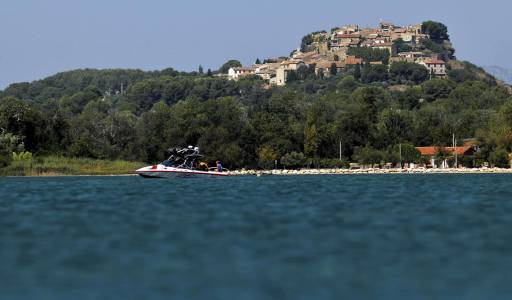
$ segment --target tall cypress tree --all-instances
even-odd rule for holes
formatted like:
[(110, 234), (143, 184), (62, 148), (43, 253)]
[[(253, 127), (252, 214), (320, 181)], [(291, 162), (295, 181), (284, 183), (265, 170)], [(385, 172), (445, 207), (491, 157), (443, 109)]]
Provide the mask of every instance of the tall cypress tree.
[(354, 74), (354, 78), (358, 80), (361, 78), (361, 68), (359, 64), (358, 63), (355, 67)]
[(337, 67), (336, 63), (332, 63), (330, 67), (330, 71), (329, 69), (331, 75), (337, 75)]

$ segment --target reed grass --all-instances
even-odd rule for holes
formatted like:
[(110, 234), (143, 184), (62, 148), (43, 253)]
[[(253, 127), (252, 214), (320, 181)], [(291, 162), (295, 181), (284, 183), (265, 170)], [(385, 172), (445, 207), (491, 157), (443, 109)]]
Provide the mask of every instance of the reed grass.
[(45, 157), (39, 157), (30, 161), (14, 161), (8, 166), (4, 168), (0, 168), (0, 175), (7, 176), (48, 176), (71, 175), (113, 175), (134, 174), (135, 170), (145, 165), (143, 162), (133, 162), (117, 160), (113, 161), (105, 160), (100, 160), (85, 158), (74, 158), (59, 156), (49, 156)]

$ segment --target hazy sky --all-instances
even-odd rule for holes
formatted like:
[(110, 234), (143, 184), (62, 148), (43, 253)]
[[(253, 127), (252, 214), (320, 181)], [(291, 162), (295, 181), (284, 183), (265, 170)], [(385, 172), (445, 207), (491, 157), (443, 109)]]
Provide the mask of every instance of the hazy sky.
[(353, 23), (365, 26), (376, 26), (380, 18), (403, 26), (429, 19), (441, 21), (447, 25), (459, 59), (469, 60), (479, 65), (496, 65), (512, 68), (512, 39), (510, 21), (512, 3), (505, 0), (465, 1), (433, 0), (426, 1), (396, 0), (379, 1), (309, 0), (262, 0), (256, 1), (240, 0), (0, 0), (0, 89), (11, 83), (39, 79), (57, 72), (79, 68), (137, 68), (149, 70), (171, 67), (180, 70), (195, 70), (200, 64), (207, 68), (216, 69), (228, 59), (235, 58), (246, 64), (252, 63), (255, 59), (289, 54), (291, 50), (297, 47), (303, 34), (313, 31)]

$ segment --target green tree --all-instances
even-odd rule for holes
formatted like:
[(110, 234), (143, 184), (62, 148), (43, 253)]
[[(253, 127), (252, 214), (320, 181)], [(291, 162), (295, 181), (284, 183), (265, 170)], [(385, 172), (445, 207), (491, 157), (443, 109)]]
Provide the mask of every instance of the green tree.
[(240, 102), (235, 97), (225, 97), (220, 99), (210, 100), (202, 103), (200, 107), (200, 114), (206, 116), (202, 127), (201, 134), (198, 139), (197, 143), (210, 161), (221, 160), (224, 165), (239, 167), (242, 156), (242, 149), (239, 143), (241, 131), (245, 124), (242, 113), (243, 108)]
[(162, 161), (165, 159), (165, 151), (169, 146), (174, 145), (174, 141), (169, 139), (169, 131), (173, 123), (173, 119), (171, 113), (171, 109), (163, 102), (157, 102), (150, 111), (144, 112), (137, 121), (136, 127), (137, 137), (140, 148), (139, 156), (142, 160), (154, 163)]
[(337, 75), (338, 72), (336, 63), (332, 63), (329, 70), (330, 74), (334, 76)]
[(455, 50), (452, 45), (449, 38), (448, 31), (447, 27), (443, 24), (438, 22), (431, 21), (427, 21), (422, 24), (422, 32), (429, 35), (431, 39), (426, 39), (422, 41), (422, 47), (431, 51), (439, 54), (445, 60), (455, 59)]
[(72, 121), (70, 153), (75, 156), (89, 157), (103, 159), (114, 159), (118, 158), (129, 159), (134, 159), (133, 155), (133, 149), (136, 145), (135, 125), (136, 120), (134, 116), (127, 112), (119, 112), (113, 109), (110, 104), (100, 101), (93, 101), (88, 104), (80, 116)]
[(198, 67), (198, 72), (199, 74), (203, 74), (204, 73), (203, 68), (201, 65)]
[(414, 140), (414, 144), (419, 146), (444, 145), (451, 144), (452, 140), (452, 135), (455, 130), (453, 124), (453, 117), (447, 108), (442, 105), (442, 103), (435, 102), (421, 107), (415, 114), (413, 130), (415, 136)]
[(294, 70), (289, 70), (291, 71), (287, 71), (286, 82), (292, 82), (296, 81), (300, 79), (298, 75), (298, 72)]
[(126, 108), (138, 115), (152, 108), (155, 103), (159, 102), (162, 98), (162, 85), (160, 81), (153, 79), (149, 79), (151, 80), (146, 80), (136, 83), (128, 88), (127, 94), (124, 98), (124, 103)]
[(341, 81), (337, 84), (337, 88), (343, 92), (347, 93), (351, 93), (359, 87), (360, 87), (360, 83), (352, 76), (346, 76), (341, 79)]
[(382, 149), (388, 146), (400, 143), (405, 140), (409, 140), (412, 138), (410, 132), (413, 125), (413, 120), (408, 111), (404, 111), (392, 109), (385, 109), (379, 116), (379, 120), (377, 126), (378, 134)]
[(347, 55), (353, 55), (357, 57), (362, 59), (366, 63), (375, 62), (379, 61), (384, 63), (386, 66), (389, 62), (389, 59), (391, 55), (388, 49), (379, 49), (368, 47), (352, 47), (347, 50)]
[(308, 48), (308, 46), (312, 44), (313, 43), (313, 39), (311, 34), (305, 35), (302, 39), (300, 48), (301, 52), (307, 52)]
[(279, 157), (294, 151), (301, 152), (304, 138), (304, 101), (300, 95), (292, 92), (282, 94), (275, 94), (261, 102), (259, 108), (251, 112), (248, 126), (254, 135), (252, 142), (256, 144), (256, 147), (267, 145), (277, 151)]
[(365, 65), (362, 71), (361, 80), (366, 83), (379, 82), (384, 82), (388, 80), (389, 76), (387, 66), (383, 65), (377, 65), (373, 66), (368, 64), (369, 65)]
[(396, 154), (399, 154), (401, 149), (401, 153), (402, 163), (421, 163), (421, 153), (414, 145), (406, 143), (404, 143), (400, 145), (394, 145), (392, 148), (392, 152)]
[(363, 165), (371, 165), (371, 167), (378, 165), (382, 162), (384, 157), (384, 153), (381, 151), (373, 148), (367, 145), (364, 147), (357, 147), (354, 152), (353, 159)]
[(353, 111), (341, 114), (336, 121), (336, 140), (341, 141), (342, 147), (342, 155), (345, 157), (351, 157), (355, 147), (365, 145), (373, 140), (374, 125), (367, 114), (365, 114), (365, 108), (359, 107)]
[(278, 158), (278, 153), (272, 146), (268, 145), (264, 145), (259, 149), (258, 153), (258, 157), (259, 163), (262, 167), (268, 168), (272, 168), (274, 164), (274, 163)]
[(299, 168), (304, 166), (306, 162), (306, 158), (303, 153), (299, 152), (292, 152), (283, 156), (280, 161), (282, 165), (288, 168)]
[(358, 64), (355, 66), (354, 73), (353, 75), (356, 80), (360, 80), (362, 75), (361, 70), (361, 66)]
[(431, 40), (436, 41), (434, 42), (439, 43), (445, 40), (449, 40), (448, 29), (445, 25), (439, 22), (431, 21), (425, 21), (422, 25), (422, 33), (427, 34), (430, 36)]
[(450, 94), (453, 89), (453, 84), (449, 81), (445, 79), (434, 79), (426, 81), (422, 84), (423, 95), (424, 99), (429, 102), (449, 97)]
[(10, 133), (7, 133), (3, 132), (1, 133), (0, 134), (0, 168), (7, 166), (11, 163), (12, 159), (12, 154), (15, 150), (18, 145), (19, 139), (20, 138)]
[(306, 120), (304, 132), (304, 150), (305, 154), (311, 157), (319, 157), (328, 158), (337, 157), (338, 151), (336, 137), (336, 127), (334, 123), (337, 112), (336, 104), (329, 97), (322, 97), (312, 104), (306, 113)]
[(61, 108), (70, 113), (74, 115), (81, 113), (84, 108), (89, 102), (100, 99), (102, 97), (102, 93), (97, 89), (93, 87), (89, 87), (84, 90), (76, 93), (71, 96), (65, 96), (60, 99), (60, 104)]
[(397, 53), (408, 52), (412, 51), (414, 49), (410, 45), (403, 41), (404, 40), (400, 38), (396, 40), (393, 43), (397, 50)]
[(6, 97), (0, 101), (0, 130), (11, 133), (17, 136), (22, 140), (29, 151), (33, 151), (38, 143), (38, 138), (37, 134), (38, 122), (37, 116), (32, 107), (25, 102), (13, 97)]
[(424, 102), (424, 97), (422, 89), (419, 87), (415, 86), (413, 87), (409, 87), (404, 91), (396, 91), (392, 92), (392, 96), (394, 101), (398, 102), (399, 105), (402, 110), (413, 110), (419, 108)]
[(315, 156), (318, 151), (319, 146), (319, 142), (318, 131), (315, 124), (306, 124), (305, 128), (304, 129), (304, 150), (307, 155), (311, 156)]
[(223, 74), (227, 74), (230, 68), (237, 67), (242, 67), (242, 65), (240, 61), (236, 60), (230, 60), (223, 64), (218, 71)]
[(302, 65), (298, 67), (296, 72), (298, 80), (305, 80), (308, 76), (310, 71), (308, 67), (304, 65)]
[(489, 162), (492, 166), (500, 168), (510, 168), (510, 160), (509, 155), (507, 151), (503, 149), (496, 149), (490, 154), (489, 158)]
[(396, 62), (392, 64), (389, 71), (390, 79), (394, 82), (400, 84), (418, 84), (423, 82), (429, 78), (429, 73), (427, 69), (423, 66), (415, 63), (401, 62)]

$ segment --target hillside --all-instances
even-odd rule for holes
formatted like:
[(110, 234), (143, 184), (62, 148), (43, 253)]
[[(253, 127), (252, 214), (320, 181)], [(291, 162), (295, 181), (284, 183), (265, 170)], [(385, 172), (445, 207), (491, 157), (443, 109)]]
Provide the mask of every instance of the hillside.
[[(340, 65), (326, 64), (318, 72), (319, 63), (307, 65), (305, 54), (317, 51), (309, 48), (325, 41), (306, 40), (303, 51), (293, 53), (287, 58), (268, 59), (258, 64), (260, 73), (252, 73), (233, 60), (220, 68), (224, 72), (178, 72), (170, 68), (161, 71), (147, 72), (136, 70), (99, 70), (87, 69), (61, 73), (35, 82), (13, 84), (0, 93), (0, 167), (10, 164), (12, 151), (31, 151), (37, 156), (59, 155), (100, 159), (156, 162), (164, 159), (165, 149), (171, 145), (198, 145), (211, 161), (219, 159), (228, 167), (272, 167), (276, 160), (282, 166), (295, 167), (306, 165), (329, 166), (343, 165), (350, 161), (379, 163), (383, 161), (397, 163), (398, 144), (402, 144), (402, 149), (411, 149), (415, 146), (436, 146), (451, 145), (453, 133), (459, 141), (468, 138), (478, 138), (480, 152), (463, 164), (480, 165), (486, 162), (501, 166), (508, 163), (508, 153), (512, 151), (511, 128), (512, 99), (508, 89), (480, 68), (468, 62), (456, 61), (447, 30), (438, 23), (427, 23), (438, 31), (430, 28), (429, 40), (417, 44), (418, 49), (430, 43), (430, 48), (418, 52), (434, 55), (445, 63), (445, 74), (437, 74), (412, 58), (400, 58), (384, 51), (355, 46)], [(273, 76), (266, 78), (264, 65), (283, 69), (284, 85), (272, 84)], [(412, 149), (404, 159), (412, 162), (420, 160)], [(230, 78), (230, 72), (237, 71), (246, 75)], [(401, 41), (398, 46), (411, 52)], [(342, 160), (338, 158), (340, 141)], [(347, 65), (347, 58), (357, 63)]]
[(488, 66), (483, 68), (487, 71), (490, 75), (491, 74), (497, 78), (509, 84), (512, 84), (512, 69), (503, 68), (498, 66)]

